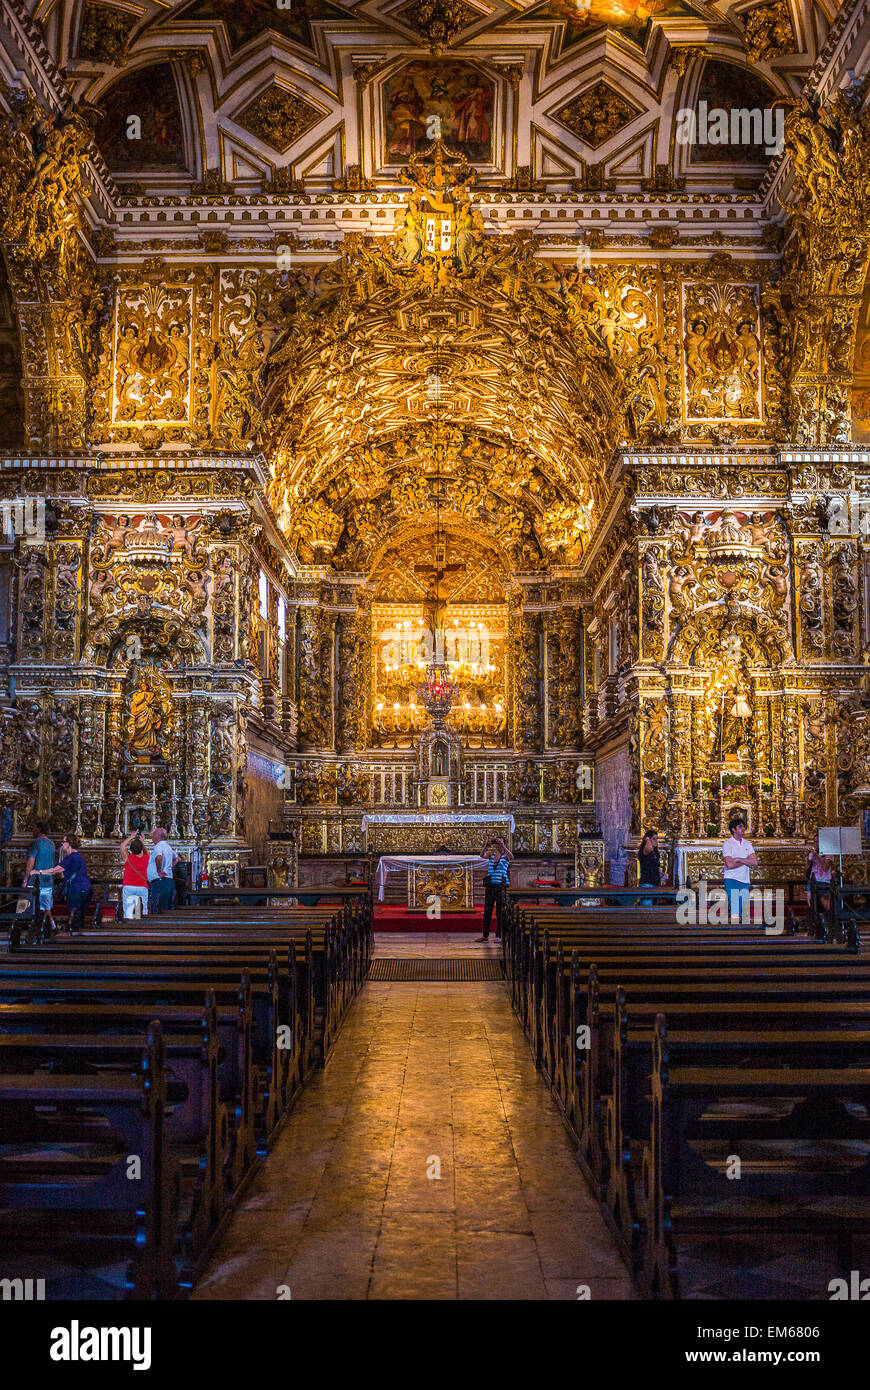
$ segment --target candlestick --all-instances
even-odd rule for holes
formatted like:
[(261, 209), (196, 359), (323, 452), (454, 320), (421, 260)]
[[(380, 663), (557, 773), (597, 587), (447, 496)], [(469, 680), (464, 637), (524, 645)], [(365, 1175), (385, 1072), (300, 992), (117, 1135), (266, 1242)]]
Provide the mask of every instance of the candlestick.
[(118, 786), (118, 793), (115, 800), (115, 818), (112, 833), (115, 838), (121, 838), (121, 801), (120, 780)]

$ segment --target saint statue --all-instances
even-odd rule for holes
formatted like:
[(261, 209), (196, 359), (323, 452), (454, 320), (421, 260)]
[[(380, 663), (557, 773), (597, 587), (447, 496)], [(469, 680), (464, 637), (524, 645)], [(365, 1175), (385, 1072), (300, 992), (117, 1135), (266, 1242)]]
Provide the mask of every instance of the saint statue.
[(127, 726), (129, 746), (135, 753), (153, 755), (163, 749), (171, 732), (171, 713), (166, 701), (150, 680), (146, 680), (133, 692)]
[(741, 638), (736, 634), (729, 634), (722, 640), (719, 658), (705, 689), (702, 705), (701, 721), (706, 731), (710, 757), (723, 760), (728, 755), (746, 756), (749, 745), (749, 721), (752, 713), (748, 695), (748, 677), (744, 669)]
[(748, 721), (751, 717), (751, 707), (740, 684), (735, 682), (725, 694), (722, 715), (721, 738), (721, 754), (723, 758), (729, 754), (740, 755), (748, 746)]

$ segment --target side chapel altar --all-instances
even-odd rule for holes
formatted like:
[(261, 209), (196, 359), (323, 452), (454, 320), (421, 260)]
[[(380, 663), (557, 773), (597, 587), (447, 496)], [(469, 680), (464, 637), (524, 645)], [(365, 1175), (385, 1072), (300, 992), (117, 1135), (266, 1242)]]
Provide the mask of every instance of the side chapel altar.
[(410, 910), (424, 911), (433, 896), (439, 900), (441, 907), (452, 911), (473, 910), (473, 870), (487, 867), (488, 860), (477, 855), (431, 854), (427, 855), (385, 855), (380, 858), (377, 870), (378, 900), (383, 901), (387, 875), (402, 870), (407, 871), (407, 905)]

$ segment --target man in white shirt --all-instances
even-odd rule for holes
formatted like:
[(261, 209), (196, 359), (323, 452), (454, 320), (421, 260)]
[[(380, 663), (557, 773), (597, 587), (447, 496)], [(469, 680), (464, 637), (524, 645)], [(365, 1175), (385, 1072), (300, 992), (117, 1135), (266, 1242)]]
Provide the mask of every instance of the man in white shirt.
[(748, 922), (749, 905), (750, 867), (757, 867), (758, 861), (751, 844), (745, 838), (745, 824), (743, 818), (737, 815), (729, 822), (730, 838), (723, 843), (723, 855), (725, 871), (724, 883), (728, 898), (730, 919), (732, 923), (741, 921), (745, 909)]
[(149, 887), (149, 913), (153, 914), (172, 908), (174, 885), (172, 869), (178, 857), (169, 842), (164, 828), (156, 827), (152, 834), (152, 847), (147, 868), (147, 875)]

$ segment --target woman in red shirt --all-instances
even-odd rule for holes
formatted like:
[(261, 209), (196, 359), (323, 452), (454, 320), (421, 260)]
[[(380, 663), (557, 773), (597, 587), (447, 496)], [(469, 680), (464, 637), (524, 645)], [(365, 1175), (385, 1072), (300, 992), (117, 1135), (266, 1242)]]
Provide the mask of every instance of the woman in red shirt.
[[(147, 868), (149, 857), (139, 833), (135, 832), (123, 841), (120, 847), (124, 862), (124, 870), (122, 884), (123, 915), (125, 919), (141, 917), (148, 914), (148, 891)], [(137, 902), (142, 906), (136, 907)]]

